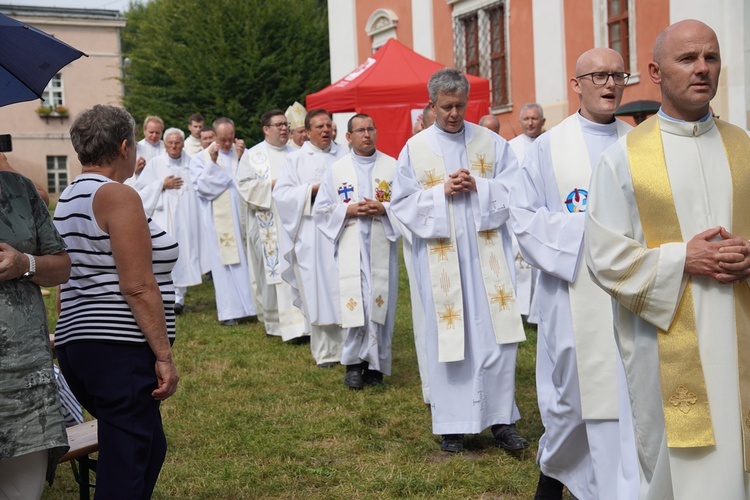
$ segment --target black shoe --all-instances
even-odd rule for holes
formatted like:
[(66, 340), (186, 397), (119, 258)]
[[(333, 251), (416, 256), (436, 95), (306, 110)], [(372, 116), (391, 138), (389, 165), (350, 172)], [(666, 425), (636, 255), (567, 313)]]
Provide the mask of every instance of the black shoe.
[(325, 363), (320, 363), (316, 365), (320, 368), (332, 368), (338, 365), (338, 363), (334, 362), (323, 362)]
[(383, 385), (383, 373), (376, 370), (365, 369), (363, 375), (363, 380), (366, 385)]
[(232, 327), (239, 325), (236, 319), (231, 319), (227, 320), (224, 320), (220, 322), (223, 325), (221, 326)]
[(563, 496), (563, 489), (564, 485), (559, 481), (540, 472), (537, 489), (535, 495), (534, 500), (562, 500)]
[(286, 342), (287, 344), (296, 345), (302, 345), (309, 344), (310, 342), (310, 336), (308, 335), (303, 335), (305, 336), (298, 337), (291, 339)]
[(182, 304), (175, 304), (174, 307), (174, 314), (177, 315), (181, 315), (184, 311), (184, 305)]
[(246, 324), (250, 323), (250, 324), (259, 322), (258, 321), (258, 317), (257, 315), (254, 315), (245, 317), (239, 319), (239, 323)]
[(497, 424), (492, 426), (492, 431), (496, 445), (508, 451), (519, 451), (529, 447), (529, 442), (516, 433), (515, 424)]
[(359, 364), (355, 365), (348, 365), (346, 373), (344, 379), (344, 384), (349, 387), (353, 389), (362, 389), (364, 386), (364, 382), (362, 372), (362, 366)]
[(459, 453), (464, 451), (463, 440), (463, 434), (447, 434), (442, 436), (441, 445), (440, 443), (441, 450), (451, 453)]

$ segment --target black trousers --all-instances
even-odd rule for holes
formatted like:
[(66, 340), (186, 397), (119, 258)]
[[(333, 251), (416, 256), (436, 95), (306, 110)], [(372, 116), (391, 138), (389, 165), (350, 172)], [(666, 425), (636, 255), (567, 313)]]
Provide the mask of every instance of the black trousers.
[(158, 386), (155, 372), (155, 357), (147, 344), (108, 343), (84, 341), (70, 344), (57, 349), (60, 367), (71, 389), (86, 410), (98, 419), (99, 456), (97, 466), (96, 499), (150, 499), (166, 454), (167, 445), (162, 426), (159, 404), (150, 394)]

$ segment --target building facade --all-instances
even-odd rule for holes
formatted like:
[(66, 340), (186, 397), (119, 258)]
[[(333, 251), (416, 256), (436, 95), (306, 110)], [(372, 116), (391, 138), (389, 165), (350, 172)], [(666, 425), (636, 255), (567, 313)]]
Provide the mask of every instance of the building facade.
[(51, 197), (56, 197), (81, 170), (70, 140), (69, 129), (72, 118), (79, 112), (96, 104), (121, 105), (123, 94), (120, 31), (125, 25), (125, 20), (120, 11), (0, 5), (1, 13), (35, 27), (84, 52), (89, 57), (83, 57), (62, 68), (49, 84), (44, 94), (44, 101), (39, 100), (14, 104), (0, 108), (1, 133), (12, 134), (13, 151), (6, 154), (12, 166), (41, 185), (47, 187)]
[(544, 107), (548, 129), (578, 109), (578, 99), (569, 86), (578, 56), (589, 48), (610, 46), (622, 54), (631, 77), (623, 98), (623, 103), (644, 99), (660, 101), (660, 89), (649, 80), (647, 70), (655, 38), (660, 31), (673, 22), (692, 17), (710, 25), (717, 32), (722, 52), (722, 72), (717, 95), (712, 104), (715, 114), (743, 128), (750, 128), (750, 92), (746, 83), (750, 82), (750, 3), (740, 0), (554, 0), (328, 0), (331, 56), (331, 81), (336, 81), (357, 66), (389, 38), (394, 37), (417, 52), (446, 65), (490, 79), (492, 92), (491, 112), (501, 121), (501, 135), (509, 139), (519, 134), (518, 111), (525, 102), (539, 102)]

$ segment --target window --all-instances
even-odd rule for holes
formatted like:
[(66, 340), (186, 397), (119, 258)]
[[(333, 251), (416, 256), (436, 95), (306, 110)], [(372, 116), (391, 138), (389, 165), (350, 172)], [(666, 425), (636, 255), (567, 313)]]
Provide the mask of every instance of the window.
[(629, 17), (628, 0), (607, 0), (607, 28), (608, 46), (622, 55), (625, 65), (625, 71), (629, 71), (629, 48)]
[(47, 185), (49, 194), (60, 193), (68, 186), (68, 181), (67, 156), (47, 156)]
[(504, 2), (484, 2), (481, 7), (470, 10), (469, 4), (464, 4), (469, 8), (463, 9), (454, 9), (459, 11), (454, 18), (454, 52), (456, 60), (456, 67), (469, 74), (483, 77), (490, 80), (491, 96), (491, 104), (493, 108), (510, 105), (506, 35), (506, 10)]
[(43, 106), (54, 108), (58, 106), (63, 106), (64, 104), (62, 79), (60, 73), (57, 73), (48, 84), (41, 97), (44, 99)]
[(398, 17), (391, 9), (377, 9), (369, 17), (365, 27), (366, 33), (371, 37), (372, 43), (372, 52), (375, 52), (391, 38), (397, 38), (396, 31), (398, 24)]

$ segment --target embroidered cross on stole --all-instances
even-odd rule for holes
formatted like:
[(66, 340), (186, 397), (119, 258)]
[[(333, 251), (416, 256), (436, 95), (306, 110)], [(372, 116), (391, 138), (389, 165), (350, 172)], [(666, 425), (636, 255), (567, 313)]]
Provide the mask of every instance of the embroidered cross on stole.
[[(278, 232), (276, 221), (276, 216), (273, 204), (270, 209), (255, 208), (254, 213), (259, 233), (266, 280), (266, 284), (278, 284), (282, 282), (281, 275), (279, 271), (280, 267)], [(249, 158), (253, 171), (258, 179), (270, 179), (271, 175), (271, 169), (270, 156), (267, 151), (256, 151)]]
[[(450, 225), (450, 237), (426, 240), (433, 302), (438, 332), (438, 362), (460, 361), (464, 359), (465, 336), (465, 320), (454, 221), (452, 200), (448, 198), (447, 203)], [(490, 313), (495, 337), (498, 344), (515, 343), (525, 340), (525, 334), (516, 300), (511, 275), (505, 257), (501, 235), (498, 227), (475, 233), (487, 303)], [(442, 188), (447, 176), (443, 157), (432, 149), (428, 141), (429, 132), (424, 132), (413, 137), (408, 141), (411, 160), (417, 178), (424, 189)], [(473, 136), (466, 146), (471, 173), (476, 177), (492, 178), (494, 174), (495, 144), (489, 131), (480, 127), (472, 127)]]
[[(715, 445), (707, 392), (699, 351), (695, 311), (690, 279), (688, 281), (668, 331), (658, 330), (658, 344), (662, 397), (668, 447), (681, 448), (711, 446)], [(647, 247), (656, 248), (665, 243), (683, 241), (669, 180), (664, 154), (658, 117), (654, 116), (628, 134), (627, 147), (634, 190)], [(732, 233), (747, 239), (750, 235), (750, 172), (746, 164), (750, 156), (750, 140), (744, 130), (717, 120), (716, 124), (723, 143), (732, 178)], [(744, 281), (733, 286), (736, 332), (738, 347), (738, 374), (745, 471), (750, 472), (750, 289)]]
[[(361, 282), (359, 224), (358, 217), (345, 221), (345, 226), (338, 240), (338, 261), (342, 327), (347, 328), (364, 326), (365, 322)], [(372, 290), (371, 289), (370, 320), (381, 325), (386, 323), (389, 289), (390, 254), (391, 242), (387, 239), (381, 218), (373, 216), (371, 224), (370, 243), (370, 263)], [(379, 187), (375, 180), (385, 181), (389, 186), (393, 179), (397, 162), (389, 156), (376, 152), (377, 156), (372, 173), (372, 193), (360, 194), (355, 168), (351, 156), (347, 155), (332, 164), (332, 174), (334, 186), (340, 186), (345, 183), (351, 187), (346, 194), (354, 204), (364, 197), (377, 200), (376, 191)]]

